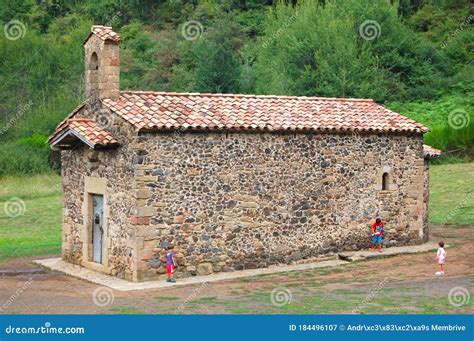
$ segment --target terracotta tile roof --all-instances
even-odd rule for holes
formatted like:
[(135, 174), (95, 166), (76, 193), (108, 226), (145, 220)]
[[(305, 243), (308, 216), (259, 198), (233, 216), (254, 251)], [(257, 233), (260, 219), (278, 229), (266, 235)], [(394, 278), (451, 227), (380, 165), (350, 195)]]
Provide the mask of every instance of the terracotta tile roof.
[(424, 157), (435, 157), (440, 155), (442, 151), (438, 149), (432, 147), (428, 145), (424, 144), (423, 147)]
[(93, 25), (91, 29), (91, 33), (88, 35), (83, 44), (89, 39), (92, 34), (94, 34), (104, 41), (109, 40), (111, 40), (115, 42), (120, 42), (121, 40), (121, 36), (117, 33), (112, 30), (112, 27), (108, 27), (99, 25)]
[(61, 131), (67, 126), (68, 122), (68, 120), (72, 118), (82, 110), (83, 107), (84, 109), (85, 103), (81, 103), (83, 104), (78, 105), (71, 113), (66, 116), (66, 118), (57, 125), (54, 134), (49, 137), (48, 142), (55, 136), (57, 132)]
[(52, 136), (48, 139), (48, 143), (54, 146), (57, 143), (70, 133), (74, 135), (92, 148), (99, 146), (105, 147), (106, 146), (114, 146), (118, 145), (118, 141), (110, 134), (101, 128), (93, 119), (81, 117), (79, 118), (70, 118), (58, 128)]
[(427, 128), (413, 120), (389, 110), (369, 99), (322, 98), (318, 97), (272, 96), (190, 93), (174, 93), (143, 91), (124, 91), (118, 99), (106, 99), (102, 102), (108, 107), (140, 130), (171, 129), (234, 130), (291, 131), (299, 130), (324, 131), (358, 131), (391, 132), (411, 132), (422, 133), (427, 132)]
[(98, 126), (98, 125), (94, 120), (87, 118), (74, 118), (69, 120), (68, 121), (69, 127), (74, 130), (87, 140), (91, 142), (91, 144), (96, 145), (104, 145), (118, 144), (118, 141), (113, 138), (110, 134)]

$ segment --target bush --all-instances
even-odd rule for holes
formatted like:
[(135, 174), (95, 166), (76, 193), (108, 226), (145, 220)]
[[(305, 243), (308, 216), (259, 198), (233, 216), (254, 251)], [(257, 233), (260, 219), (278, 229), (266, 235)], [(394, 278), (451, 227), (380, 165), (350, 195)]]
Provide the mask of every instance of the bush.
[(472, 100), (472, 85), (467, 85), (465, 80), (458, 80), (458, 83), (451, 89), (451, 93), (445, 94), (433, 101), (395, 102), (389, 103), (388, 107), (392, 110), (405, 115), (429, 127), (431, 131), (424, 135), (425, 143), (439, 149), (444, 151), (443, 159), (447, 162), (451, 161), (456, 162), (455, 158), (450, 157), (470, 158), (474, 158), (474, 117), (472, 114), (474, 107)]
[(453, 156), (474, 158), (474, 124), (471, 124), (466, 127), (459, 129), (454, 129), (450, 126), (438, 127), (433, 128), (429, 133), (425, 134), (425, 143), (439, 149), (443, 150), (446, 155), (452, 154)]
[(9, 175), (27, 175), (50, 172), (51, 170), (51, 166), (48, 161), (50, 151), (49, 146), (44, 144), (40, 145), (38, 143), (39, 139), (34, 138), (31, 140), (25, 139), (20, 141), (0, 143), (0, 176)]
[(319, 5), (314, 1), (302, 0), (293, 6), (284, 2), (278, 3), (274, 11), (270, 12), (266, 20), (266, 35), (259, 40), (261, 45), (257, 59), (257, 91), (269, 94), (346, 97), (370, 97), (380, 102), (397, 99), (430, 98), (436, 95), (436, 89), (440, 89), (442, 72), (445, 67), (442, 55), (437, 54), (432, 46), (421, 38), (400, 21), (396, 6), (389, 5), (386, 0), (332, 0)]

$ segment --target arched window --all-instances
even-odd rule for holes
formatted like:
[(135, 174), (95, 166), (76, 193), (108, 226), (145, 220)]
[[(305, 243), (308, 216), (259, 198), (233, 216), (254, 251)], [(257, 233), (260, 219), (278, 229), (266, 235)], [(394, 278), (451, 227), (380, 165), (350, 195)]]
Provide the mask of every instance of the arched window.
[(98, 57), (96, 53), (97, 52), (93, 52), (90, 59), (90, 65), (89, 63), (90, 70), (98, 70), (99, 66), (98, 59)]
[(98, 56), (96, 52), (93, 52), (90, 56), (88, 67), (89, 71), (87, 72), (86, 87), (88, 87), (89, 91), (90, 92), (88, 96), (96, 96), (98, 90), (99, 76), (99, 63)]
[(384, 172), (382, 176), (382, 190), (388, 190), (389, 188), (389, 174), (386, 172)]

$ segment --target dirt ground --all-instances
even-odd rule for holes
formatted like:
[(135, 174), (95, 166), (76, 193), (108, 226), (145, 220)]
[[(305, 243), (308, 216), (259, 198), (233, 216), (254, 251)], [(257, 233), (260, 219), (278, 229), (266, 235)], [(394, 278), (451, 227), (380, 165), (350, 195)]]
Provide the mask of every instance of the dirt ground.
[[(153, 313), (213, 314), (220, 313), (413, 313), (474, 313), (474, 300), (471, 296), (474, 291), (474, 229), (472, 225), (453, 226), (437, 226), (431, 229), (431, 237), (433, 241), (444, 240), (447, 245), (447, 275), (440, 277), (434, 276), (436, 269), (435, 252), (390, 257), (351, 263), (343, 266), (285, 273), (173, 288), (125, 292), (116, 291), (56, 272), (48, 272), (30, 262), (38, 257), (16, 259), (0, 266), (0, 314), (74, 314)], [(50, 255), (43, 258), (57, 257)]]

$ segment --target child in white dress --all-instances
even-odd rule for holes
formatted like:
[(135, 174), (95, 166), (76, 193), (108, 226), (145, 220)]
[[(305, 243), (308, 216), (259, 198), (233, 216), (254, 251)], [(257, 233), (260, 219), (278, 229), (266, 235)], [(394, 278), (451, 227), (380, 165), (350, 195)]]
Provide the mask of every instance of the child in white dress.
[(437, 255), (438, 265), (439, 271), (434, 274), (436, 275), (444, 275), (444, 266), (446, 259), (446, 252), (444, 249), (444, 242), (442, 241), (438, 243), (439, 247), (437, 251)]

